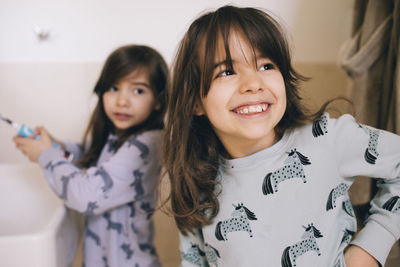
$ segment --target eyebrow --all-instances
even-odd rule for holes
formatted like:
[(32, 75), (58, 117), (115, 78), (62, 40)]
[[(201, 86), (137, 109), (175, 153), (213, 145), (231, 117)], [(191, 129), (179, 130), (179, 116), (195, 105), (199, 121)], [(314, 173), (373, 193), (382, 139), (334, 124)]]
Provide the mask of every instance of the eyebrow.
[[(214, 64), (214, 68), (213, 68), (214, 70), (221, 66), (222, 65), (228, 66), (229, 61), (228, 60), (224, 60), (219, 62), (218, 62)], [(257, 63), (260, 60), (265, 60), (265, 59), (270, 61), (275, 64), (270, 58), (271, 57), (266, 56), (262, 56), (258, 54), (257, 53), (256, 58)], [(235, 60), (231, 60), (232, 66), (232, 68), (235, 63)]]
[[(228, 60), (225, 60), (218, 62), (214, 64), (214, 68), (213, 68), (214, 70), (219, 67), (219, 66), (224, 65), (228, 66), (229, 64), (228, 65), (229, 61)], [(232, 65), (234, 65), (234, 60), (231, 60)]]
[(138, 86), (143, 86), (148, 88), (151, 89), (151, 87), (148, 83), (140, 82), (134, 82), (130, 83), (131, 85)]

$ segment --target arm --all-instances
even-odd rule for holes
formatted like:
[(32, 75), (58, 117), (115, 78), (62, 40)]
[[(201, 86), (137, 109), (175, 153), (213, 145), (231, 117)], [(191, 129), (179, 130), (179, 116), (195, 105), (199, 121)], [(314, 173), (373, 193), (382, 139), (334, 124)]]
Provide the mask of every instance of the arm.
[(82, 156), (83, 152), (83, 148), (81, 144), (72, 142), (64, 142), (62, 143), (61, 143), (65, 150), (72, 154), (73, 156), (73, 161), (75, 161), (79, 159)]
[[(47, 131), (43, 126), (38, 126), (40, 127), (36, 127), (32, 135), (26, 138), (20, 136), (16, 136), (12, 139), (15, 142), (16, 146), (21, 152), (27, 156), (29, 160), (33, 162), (37, 162), (40, 155), (42, 153), (53, 146), (53, 143), (57, 143), (62, 151), (72, 153), (74, 158), (76, 159), (80, 156), (82, 152), (80, 147), (71, 143), (63, 143), (52, 136)], [(37, 136), (40, 136), (40, 138), (36, 139)]]
[(346, 267), (378, 267), (379, 265), (377, 260), (371, 255), (366, 251), (360, 247), (355, 245), (352, 245), (347, 248), (344, 256), (345, 256)]
[[(371, 202), (372, 207), (370, 211), (371, 213), (364, 227), (357, 235), (351, 243), (355, 247), (350, 247), (346, 257), (349, 261), (356, 255), (361, 255), (363, 259), (360, 258), (359, 262), (372, 256), (383, 266), (386, 260), (388, 254), (395, 241), (399, 239), (400, 235), (400, 210), (388, 210), (385, 203), (394, 198), (400, 195), (400, 137), (391, 133), (366, 126), (357, 124), (352, 116), (346, 115), (336, 120), (330, 120), (330, 124), (329, 131), (333, 131), (332, 148), (336, 154), (337, 163), (340, 172), (344, 177), (365, 176), (379, 178), (379, 190), (377, 194)], [(378, 266), (371, 263), (371, 264), (362, 266)]]
[[(141, 198), (152, 198), (157, 181), (160, 169), (156, 156), (157, 141), (154, 135), (143, 135), (138, 138), (128, 139), (118, 150), (115, 154), (111, 155), (108, 160), (86, 170), (81, 170), (63, 158), (59, 150), (52, 148), (46, 150), (39, 156), (39, 164), (44, 170), (46, 178), (52, 188), (64, 201), (67, 206), (86, 215), (94, 215), (101, 214), (108, 210)], [(139, 143), (148, 149), (148, 153), (144, 157), (141, 149), (138, 145)]]

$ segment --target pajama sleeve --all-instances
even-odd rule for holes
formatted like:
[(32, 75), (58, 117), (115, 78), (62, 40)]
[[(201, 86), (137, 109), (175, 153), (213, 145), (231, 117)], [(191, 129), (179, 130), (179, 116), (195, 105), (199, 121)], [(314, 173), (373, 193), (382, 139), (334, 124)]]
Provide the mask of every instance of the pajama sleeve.
[(46, 179), (52, 189), (65, 203), (68, 207), (86, 215), (97, 215), (119, 206), (139, 199), (148, 198), (149, 201), (154, 199), (154, 189), (157, 183), (160, 169), (157, 150), (158, 146), (159, 134), (151, 133), (144, 133), (138, 137), (134, 136), (130, 138), (112, 155), (106, 160), (97, 165), (86, 170), (80, 169), (72, 163), (66, 160), (63, 156), (63, 152), (59, 149), (51, 148), (43, 152), (39, 158), (39, 164), (44, 171)]
[(81, 145), (76, 143), (70, 142), (64, 142), (65, 150), (72, 154), (73, 155), (73, 159), (74, 161), (80, 158), (83, 152), (83, 149)]
[(203, 237), (201, 229), (196, 229), (193, 233), (189, 233), (186, 235), (179, 233), (180, 245), (180, 249), (181, 267), (209, 266), (206, 259), (205, 250), (205, 246)]
[(399, 239), (400, 235), (400, 136), (393, 134), (392, 133), (356, 123), (353, 117), (349, 115), (344, 115), (337, 119), (330, 119), (328, 125), (328, 132), (332, 132), (330, 141), (332, 150), (334, 151), (340, 173), (345, 177), (365, 176), (377, 179), (378, 188), (378, 192), (371, 202), (371, 206), (370, 215), (363, 229), (359, 232), (351, 243), (361, 247), (373, 256), (383, 266), (394, 242)]

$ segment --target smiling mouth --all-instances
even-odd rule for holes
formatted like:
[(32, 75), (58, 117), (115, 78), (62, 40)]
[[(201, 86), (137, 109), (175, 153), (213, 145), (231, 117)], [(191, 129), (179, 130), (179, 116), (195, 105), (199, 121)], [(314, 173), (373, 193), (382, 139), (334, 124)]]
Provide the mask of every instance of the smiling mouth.
[(241, 114), (249, 115), (256, 114), (264, 112), (269, 108), (270, 104), (256, 104), (254, 105), (246, 105), (238, 107), (232, 110), (234, 113)]

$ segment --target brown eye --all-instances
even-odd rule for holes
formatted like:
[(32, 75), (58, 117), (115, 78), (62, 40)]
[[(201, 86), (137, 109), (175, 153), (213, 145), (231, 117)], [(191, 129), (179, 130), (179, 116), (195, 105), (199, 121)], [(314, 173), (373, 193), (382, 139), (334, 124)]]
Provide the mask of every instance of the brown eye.
[(270, 70), (275, 68), (273, 64), (271, 63), (265, 63), (267, 64), (263, 64), (259, 69), (260, 70)]
[(134, 90), (134, 94), (140, 94), (138, 95), (145, 93), (145, 90), (144, 90), (140, 88)]
[(230, 75), (234, 75), (235, 74), (233, 70), (225, 70), (223, 71), (218, 74), (217, 74), (216, 78), (230, 76)]

